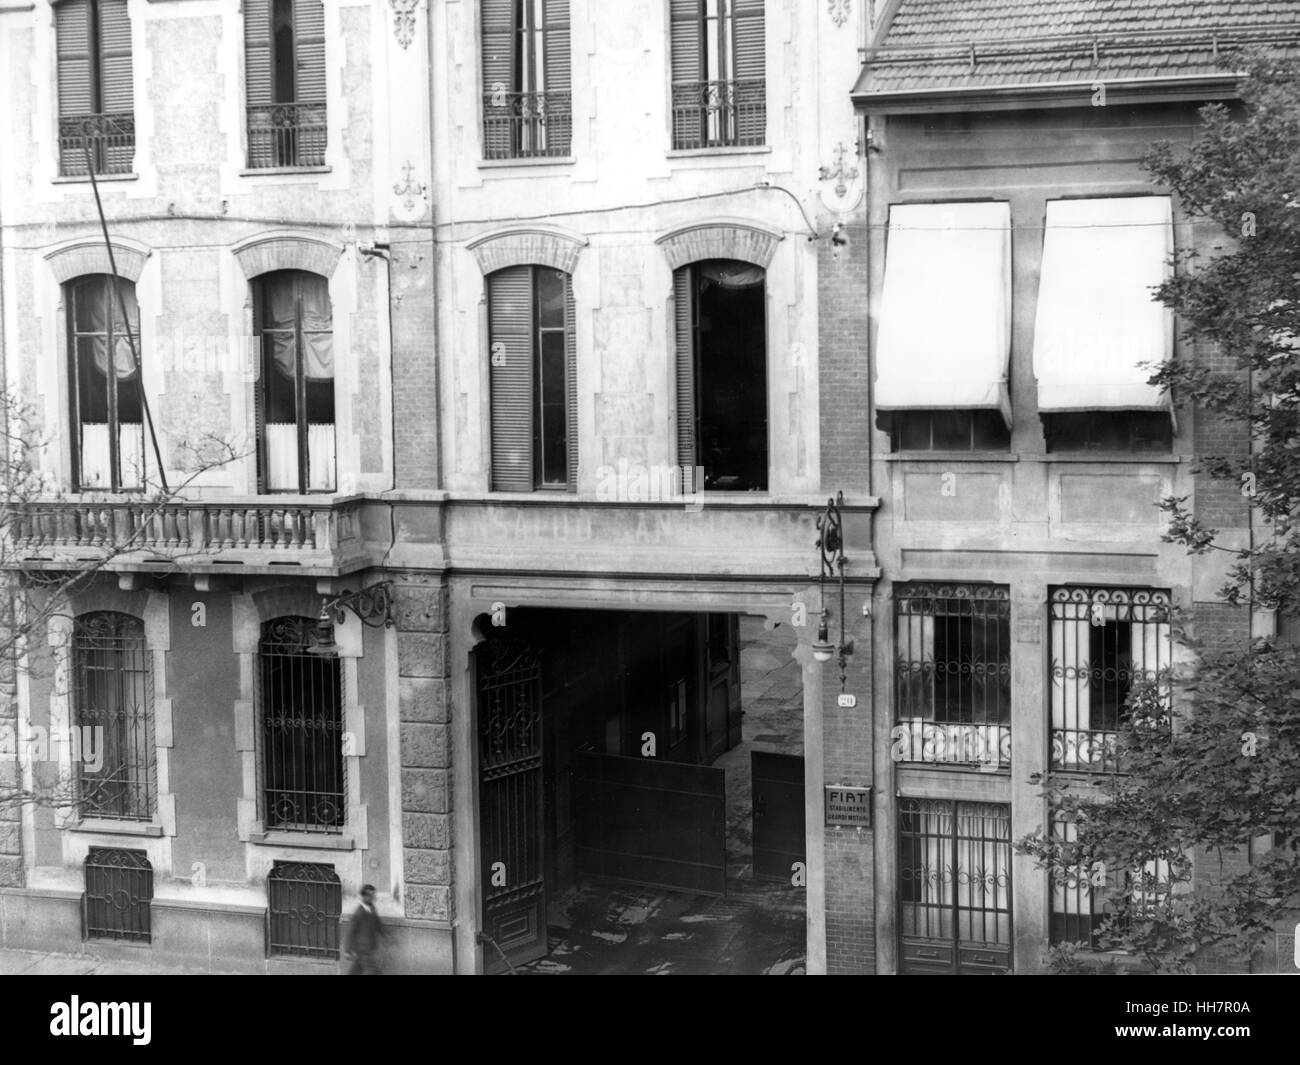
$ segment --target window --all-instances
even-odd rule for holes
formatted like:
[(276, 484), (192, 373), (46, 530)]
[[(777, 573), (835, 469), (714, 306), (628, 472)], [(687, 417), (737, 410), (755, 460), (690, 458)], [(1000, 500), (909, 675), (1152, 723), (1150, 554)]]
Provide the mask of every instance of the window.
[(697, 464), (703, 467), (705, 490), (766, 491), (768, 482), (768, 447), (765, 272), (761, 267), (731, 260), (710, 260), (677, 269), (674, 279), (677, 354), (676, 365), (678, 456), (685, 491), (698, 491), (694, 476)]
[(1172, 446), (1172, 421), (1167, 413), (1136, 411), (1095, 411), (1087, 413), (1048, 413), (1042, 415), (1048, 453), (1091, 452), (1168, 453)]
[(678, 150), (764, 145), (766, 138), (765, 28), (763, 0), (671, 0), (671, 53), (673, 148)]
[(300, 493), (333, 491), (335, 487), (335, 437), (334, 358), (331, 305), (327, 279), (304, 271), (278, 271), (258, 277), (254, 283), (255, 328), (261, 343), (261, 373), (256, 388), (259, 443), (259, 491)]
[(82, 899), (84, 936), (88, 939), (106, 939), (149, 943), (151, 939), (151, 902), (153, 894), (152, 867), (144, 851), (91, 847), (84, 862), (85, 892)]
[(322, 635), (315, 619), (286, 617), (265, 623), (259, 647), (259, 664), (264, 824), (268, 830), (340, 832), (346, 820), (343, 747), (343, 699), (340, 661), (336, 654), (323, 654), (313, 637)]
[(60, 174), (66, 176), (87, 175), (87, 156), (95, 174), (130, 173), (134, 154), (131, 30), (126, 0), (65, 0), (55, 6), (59, 124)]
[(1010, 444), (1010, 434), (1001, 412), (989, 410), (921, 410), (913, 411), (880, 412), (880, 426), (891, 435), (891, 451), (956, 451), (1007, 450)]
[(85, 614), (74, 620), (72, 646), (74, 721), (80, 748), (76, 770), (78, 807), (81, 816), (148, 821), (153, 816), (156, 797), (156, 758), (152, 676), (142, 620), (115, 611)]
[(249, 169), (324, 166), (327, 136), (326, 119), (324, 10), (322, 0), (244, 0), (245, 56), (248, 129), (248, 165)]
[(892, 754), (895, 760), (932, 763), (979, 763), (982, 768), (1008, 768), (1010, 763), (1010, 672), (1009, 590), (1002, 586), (910, 583), (895, 587), (896, 648), (895, 679), (896, 722)]
[(576, 358), (575, 313), (570, 275), (543, 266), (517, 266), (498, 271), (487, 277), (490, 355), (492, 490), (524, 492), (540, 489), (577, 490)]
[(1011, 262), (1010, 207), (1006, 202), (895, 204), (890, 209), (877, 354), (878, 371), (874, 392), (881, 427), (890, 433), (894, 450), (1006, 450), (1010, 441)]
[(72, 479), (76, 491), (143, 489), (145, 481), (145, 456), (141, 377), (132, 348), (139, 354), (139, 312), (133, 284), (107, 275), (92, 275), (68, 284), (65, 289), (69, 351)]
[(1172, 648), (1169, 614), (1171, 600), (1165, 591), (1075, 587), (1053, 588), (1049, 598), (1052, 747), (1052, 768), (1112, 771), (1119, 769), (1117, 747), (1119, 722), (1129, 713), (1127, 701), (1136, 684), (1154, 684), (1156, 697), (1167, 709)]
[(571, 101), (571, 51), (568, 0), (483, 0), (481, 8), (484, 136), (484, 158), (497, 159), (568, 156), (571, 151), (572, 118)]
[(332, 866), (312, 863), (276, 861), (268, 878), (268, 954), (337, 958), (339, 954), (339, 933), (342, 904), (341, 882)]

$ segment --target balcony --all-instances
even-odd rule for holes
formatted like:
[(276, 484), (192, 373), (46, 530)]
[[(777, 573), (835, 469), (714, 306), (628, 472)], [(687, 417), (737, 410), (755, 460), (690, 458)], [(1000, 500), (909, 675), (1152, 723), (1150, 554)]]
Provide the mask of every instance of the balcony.
[(13, 567), (54, 570), (103, 561), (107, 570), (133, 571), (265, 574), (289, 570), (311, 576), (339, 576), (371, 564), (380, 552), (371, 552), (361, 533), (362, 500), (356, 497), (336, 498), (289, 496), (210, 500), (177, 500), (162, 504), (122, 497), (107, 499), (86, 496), (13, 504), (6, 561)]
[(133, 112), (60, 116), (59, 124), (60, 174), (65, 177), (87, 176), (86, 148), (89, 148), (90, 164), (96, 175), (127, 174), (132, 172), (135, 145)]
[(517, 93), (495, 92), (485, 94), (483, 103), (484, 123), (484, 159), (491, 160), (566, 157), (571, 153), (572, 126), (571, 93), (554, 91)]
[(693, 150), (724, 147), (762, 146), (766, 143), (766, 87), (764, 78), (674, 83), (672, 87), (673, 150)]
[(248, 169), (324, 167), (327, 136), (326, 104), (322, 103), (280, 103), (248, 107)]

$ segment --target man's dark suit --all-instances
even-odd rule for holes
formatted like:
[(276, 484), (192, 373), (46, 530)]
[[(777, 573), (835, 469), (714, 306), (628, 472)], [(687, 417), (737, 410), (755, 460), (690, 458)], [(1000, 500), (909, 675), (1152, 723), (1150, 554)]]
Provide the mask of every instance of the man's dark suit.
[(345, 950), (355, 956), (348, 974), (379, 974), (379, 947), (387, 933), (376, 911), (364, 905), (358, 906), (349, 924), (345, 940)]

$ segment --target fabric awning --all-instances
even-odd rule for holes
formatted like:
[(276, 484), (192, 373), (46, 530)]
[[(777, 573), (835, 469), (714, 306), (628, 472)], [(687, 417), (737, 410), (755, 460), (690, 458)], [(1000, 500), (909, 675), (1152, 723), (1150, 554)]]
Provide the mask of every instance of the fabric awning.
[(1033, 360), (1040, 412), (1099, 410), (1169, 410), (1168, 392), (1147, 383), (1155, 366), (1172, 358), (1174, 333), (1173, 312), (1154, 300), (1153, 289), (1170, 275), (1173, 246), (1172, 206), (1169, 196), (1048, 201), (1036, 319)]
[(1007, 203), (904, 204), (891, 206), (877, 353), (876, 408), (883, 410), (930, 409), (999, 409), (1010, 426), (1011, 416), (1007, 386), (1010, 343), (1011, 283), (1010, 211)]

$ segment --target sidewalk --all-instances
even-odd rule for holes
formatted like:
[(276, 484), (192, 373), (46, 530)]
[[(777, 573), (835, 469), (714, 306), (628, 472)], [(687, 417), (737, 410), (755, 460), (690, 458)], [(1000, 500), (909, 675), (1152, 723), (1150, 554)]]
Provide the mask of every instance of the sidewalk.
[(72, 955), (14, 950), (0, 950), (0, 975), (42, 976), (47, 975), (203, 975), (203, 971), (178, 967), (164, 967), (138, 961), (99, 958), (91, 955)]

